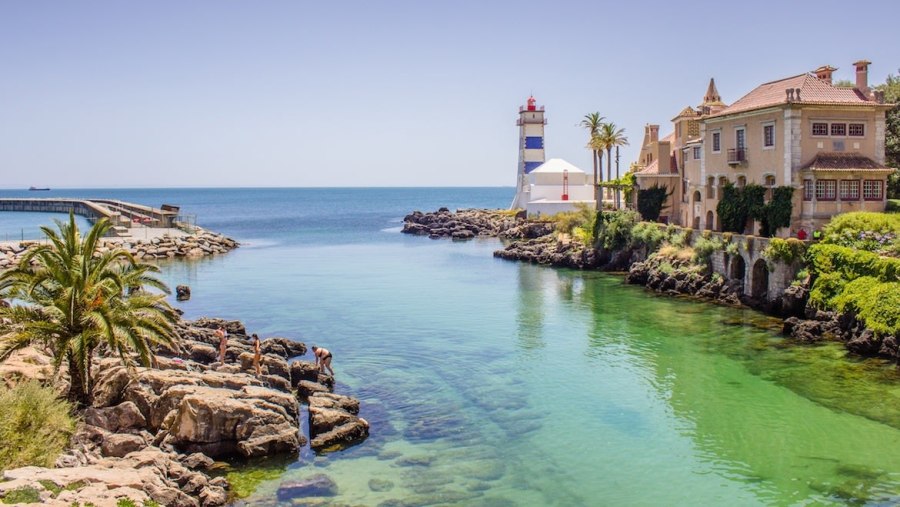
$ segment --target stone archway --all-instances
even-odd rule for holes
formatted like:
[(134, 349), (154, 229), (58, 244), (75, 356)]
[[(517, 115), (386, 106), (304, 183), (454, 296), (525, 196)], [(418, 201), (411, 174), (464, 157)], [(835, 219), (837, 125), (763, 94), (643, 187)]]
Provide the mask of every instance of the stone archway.
[(706, 215), (706, 225), (705, 229), (710, 231), (714, 229), (714, 214), (712, 210), (709, 210)]
[(753, 298), (762, 300), (767, 298), (768, 292), (768, 281), (769, 273), (767, 265), (764, 259), (759, 259), (754, 263), (751, 275), (751, 290), (750, 294)]
[(739, 280), (743, 282), (746, 272), (746, 263), (741, 255), (732, 255), (729, 264), (729, 271), (728, 269), (729, 278), (733, 280)]

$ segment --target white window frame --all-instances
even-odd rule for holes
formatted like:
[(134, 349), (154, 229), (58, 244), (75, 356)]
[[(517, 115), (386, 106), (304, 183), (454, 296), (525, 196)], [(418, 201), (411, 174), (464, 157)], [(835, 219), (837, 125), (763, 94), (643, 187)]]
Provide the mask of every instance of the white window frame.
[[(747, 147), (746, 126), (742, 126), (740, 127), (735, 127), (734, 131), (735, 149), (744, 149), (746, 154)], [(738, 142), (739, 137), (738, 132), (740, 132), (743, 134), (740, 136), (743, 140), (743, 146), (740, 146)]]
[[(883, 180), (863, 180), (862, 193), (863, 200), (868, 201), (880, 201), (884, 200), (885, 192)], [(877, 196), (868, 196), (873, 193), (872, 191), (877, 189), (878, 193)]]
[[(829, 136), (831, 137), (846, 138), (848, 130), (848, 123), (846, 122), (837, 121), (829, 123)], [(833, 128), (837, 125), (843, 125), (844, 134), (833, 134)]]
[(695, 161), (700, 159), (702, 155), (701, 156), (702, 151), (700, 146), (696, 146), (692, 147), (692, 157)]
[[(847, 125), (847, 130), (846, 130), (848, 138), (860, 139), (865, 138), (866, 134), (866, 124), (863, 122), (848, 122)], [(855, 135), (851, 134), (851, 125), (857, 125), (861, 126), (863, 130), (861, 135)]]
[[(859, 201), (861, 197), (861, 189), (860, 180), (856, 179), (851, 179), (849, 180), (843, 179), (839, 181), (838, 196), (841, 201)], [(855, 196), (844, 196), (850, 193), (851, 188), (855, 189)]]
[[(824, 138), (829, 136), (830, 130), (830, 124), (825, 121), (813, 121), (812, 120), (810, 130), (812, 137), (819, 137)], [(825, 125), (825, 134), (815, 134), (815, 126), (818, 125)]]

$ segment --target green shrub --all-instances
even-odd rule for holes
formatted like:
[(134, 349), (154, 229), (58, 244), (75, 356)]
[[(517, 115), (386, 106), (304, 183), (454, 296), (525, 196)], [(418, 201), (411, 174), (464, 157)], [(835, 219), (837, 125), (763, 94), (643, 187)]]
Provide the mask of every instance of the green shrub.
[(694, 241), (693, 246), (695, 254), (695, 261), (699, 261), (704, 262), (708, 261), (712, 254), (717, 251), (721, 251), (723, 248), (723, 243), (718, 239), (710, 239), (701, 236)]
[(768, 247), (762, 252), (762, 256), (767, 260), (771, 262), (782, 262), (786, 264), (791, 264), (804, 258), (806, 251), (806, 247), (805, 243), (795, 238), (782, 239), (780, 238), (772, 238), (769, 243)]
[(739, 255), (739, 246), (737, 242), (730, 242), (730, 241), (725, 244), (724, 249), (725, 253), (731, 256)]
[(576, 203), (576, 210), (557, 213), (549, 218), (554, 225), (555, 230), (562, 233), (571, 234), (575, 228), (593, 224), (596, 214), (590, 206), (584, 203)]
[(865, 276), (856, 279), (846, 284), (843, 291), (833, 299), (833, 306), (838, 312), (853, 312), (866, 323), (866, 327), (880, 335), (900, 333), (900, 283), (894, 282), (882, 282), (873, 277)]
[(900, 212), (900, 199), (888, 199), (886, 205), (885, 211), (889, 213), (896, 213)]
[(632, 242), (646, 245), (648, 254), (656, 250), (662, 243), (666, 237), (665, 233), (658, 224), (647, 222), (639, 222), (632, 228)]
[(632, 231), (640, 219), (640, 215), (634, 211), (628, 210), (619, 210), (621, 211), (605, 212), (599, 213), (595, 229), (596, 245), (607, 250), (616, 250), (624, 248), (630, 245), (632, 241)]
[(35, 488), (28, 486), (24, 486), (8, 492), (2, 499), (4, 504), (22, 504), (41, 503), (40, 492)]
[(810, 246), (807, 258), (809, 264), (815, 273), (819, 274), (830, 273), (840, 273), (848, 282), (862, 276), (872, 276), (884, 282), (894, 282), (900, 280), (900, 259), (883, 257), (871, 252), (858, 250), (848, 247), (838, 245), (821, 243)]
[(638, 192), (638, 210), (643, 219), (649, 221), (657, 221), (662, 210), (663, 205), (670, 194), (665, 187), (654, 186), (647, 189), (640, 189)]
[(840, 273), (834, 272), (820, 274), (816, 279), (810, 292), (808, 303), (815, 308), (822, 309), (829, 309), (833, 308), (833, 299), (843, 291), (847, 281)]
[(717, 211), (723, 231), (738, 233), (743, 232), (749, 219), (761, 217), (764, 206), (765, 188), (757, 184), (749, 184), (740, 189), (729, 182), (722, 188), (723, 194), (717, 206)]
[(891, 255), (900, 249), (900, 214), (891, 214), (872, 212), (853, 212), (836, 216), (823, 229), (823, 242), (879, 253), (885, 255)]
[(52, 466), (57, 456), (63, 451), (75, 427), (75, 422), (71, 414), (71, 405), (58, 397), (52, 389), (41, 385), (35, 381), (26, 381), (10, 389), (0, 388), (0, 467), (10, 469), (28, 465), (42, 466), (47, 467)]

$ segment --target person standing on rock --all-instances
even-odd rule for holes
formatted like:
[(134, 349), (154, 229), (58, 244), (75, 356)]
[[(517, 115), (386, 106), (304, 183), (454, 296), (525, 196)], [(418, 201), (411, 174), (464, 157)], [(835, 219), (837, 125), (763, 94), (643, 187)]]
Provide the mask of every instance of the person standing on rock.
[(316, 361), (317, 368), (320, 373), (324, 373), (324, 369), (327, 368), (331, 375), (334, 376), (334, 372), (331, 367), (332, 359), (332, 353), (327, 349), (314, 346), (312, 348)]
[(227, 331), (221, 326), (216, 330), (216, 334), (219, 338), (219, 361), (221, 364), (225, 364), (225, 359), (227, 344)]
[(261, 376), (261, 347), (260, 340), (257, 334), (254, 333), (252, 336), (254, 352), (254, 357), (253, 362), (257, 377)]

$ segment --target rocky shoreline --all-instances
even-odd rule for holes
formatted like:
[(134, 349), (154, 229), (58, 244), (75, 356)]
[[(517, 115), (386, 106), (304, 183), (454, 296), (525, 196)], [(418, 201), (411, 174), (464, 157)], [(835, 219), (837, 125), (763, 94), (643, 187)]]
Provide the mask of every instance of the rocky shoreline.
[(781, 296), (772, 300), (757, 300), (744, 295), (741, 282), (710, 275), (709, 268), (702, 272), (686, 269), (688, 262), (666, 258), (667, 270), (662, 270), (660, 259), (648, 258), (645, 248), (628, 248), (610, 251), (591, 248), (564, 236), (554, 236), (552, 225), (544, 222), (530, 222), (517, 216), (512, 224), (507, 223), (509, 215), (497, 210), (460, 210), (454, 214), (443, 208), (435, 213), (414, 212), (406, 217), (403, 232), (436, 238), (469, 239), (458, 232), (477, 230), (473, 237), (495, 237), (512, 241), (492, 254), (497, 258), (570, 269), (626, 272), (625, 283), (643, 286), (658, 293), (674, 296), (687, 296), (718, 304), (749, 307), (783, 319), (783, 334), (804, 343), (812, 343), (824, 340), (837, 340), (843, 342), (849, 351), (864, 356), (875, 356), (900, 361), (900, 338), (893, 336), (880, 337), (867, 328), (852, 314), (838, 315), (833, 312), (822, 312), (808, 305), (808, 285), (789, 286)]
[[(39, 497), (41, 504), (65, 506), (88, 502), (98, 506), (115, 505), (120, 497), (139, 503), (150, 500), (169, 506), (207, 507), (223, 505), (231, 500), (228, 481), (214, 472), (220, 466), (216, 460), (253, 458), (281, 454), (296, 454), (308, 440), (314, 452), (328, 452), (359, 443), (368, 436), (369, 424), (359, 416), (359, 400), (333, 393), (334, 378), (319, 373), (313, 362), (291, 360), (306, 353), (306, 344), (275, 336), (262, 341), (262, 375), (255, 377), (251, 342), (241, 322), (205, 318), (190, 322), (181, 320), (176, 329), (181, 339), (177, 349), (159, 350), (154, 368), (126, 367), (114, 359), (95, 360), (94, 404), (82, 413), (69, 450), (57, 459), (55, 468), (26, 467), (4, 471), (0, 483), (0, 502), (11, 493), (26, 491)], [(225, 364), (218, 363), (216, 329), (222, 326), (229, 332)], [(301, 402), (309, 406), (309, 438), (300, 433)], [(287, 489), (285, 495), (304, 495), (304, 488)]]
[[(196, 232), (183, 236), (166, 236), (144, 239), (113, 239), (107, 238), (102, 240), (101, 247), (107, 249), (119, 246), (123, 247), (139, 260), (150, 261), (161, 259), (182, 258), (196, 258), (225, 253), (240, 246), (235, 240), (213, 232), (198, 228)], [(8, 269), (14, 266), (30, 247), (40, 243), (37, 241), (23, 241), (14, 243), (0, 243), (0, 270)]]

